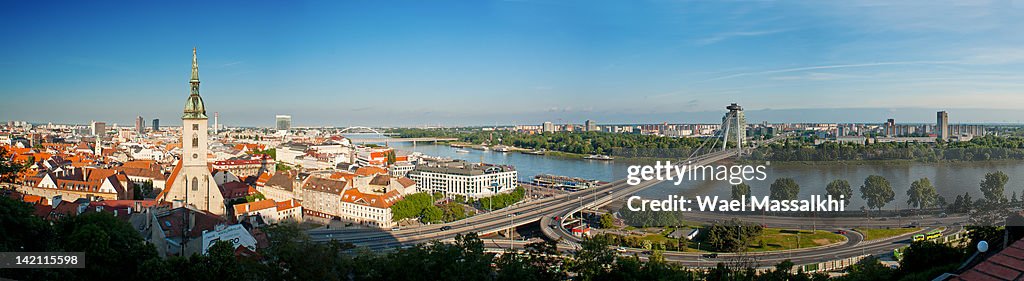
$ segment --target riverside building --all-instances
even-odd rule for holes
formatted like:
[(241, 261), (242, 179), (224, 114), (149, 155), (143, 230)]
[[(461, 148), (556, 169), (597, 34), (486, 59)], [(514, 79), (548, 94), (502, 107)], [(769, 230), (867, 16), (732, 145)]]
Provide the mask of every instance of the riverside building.
[(498, 165), (479, 163), (472, 163), (461, 160), (449, 160), (447, 161), (427, 161), (416, 166), (407, 176), (415, 181), (419, 192), (439, 192), (448, 197), (459, 195), (471, 198), (480, 198), (502, 193), (511, 192), (517, 185), (518, 174), (514, 167), (506, 165)]

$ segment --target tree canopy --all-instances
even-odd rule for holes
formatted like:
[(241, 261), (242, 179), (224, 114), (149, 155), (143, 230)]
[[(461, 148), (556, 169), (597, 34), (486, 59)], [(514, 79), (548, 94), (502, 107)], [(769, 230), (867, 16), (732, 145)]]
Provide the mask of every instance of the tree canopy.
[(790, 178), (778, 178), (771, 184), (770, 189), (770, 198), (774, 200), (796, 200), (800, 190), (799, 186), (794, 179)]
[(853, 191), (848, 181), (841, 179), (836, 179), (831, 182), (826, 186), (826, 190), (827, 194), (838, 200), (842, 195), (842, 199), (845, 205), (849, 205), (853, 196)]
[(862, 194), (862, 199), (866, 200), (869, 208), (877, 209), (879, 210), (894, 199), (895, 195), (890, 183), (886, 178), (878, 175), (870, 175), (865, 180), (860, 189)]

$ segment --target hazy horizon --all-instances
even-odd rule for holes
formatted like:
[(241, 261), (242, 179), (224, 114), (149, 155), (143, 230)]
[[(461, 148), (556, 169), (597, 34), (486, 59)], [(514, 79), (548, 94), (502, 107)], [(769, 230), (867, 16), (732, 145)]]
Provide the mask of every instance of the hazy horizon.
[[(979, 124), (1024, 125), (1024, 120), (1003, 118), (999, 116), (1024, 116), (1024, 110), (982, 109), (941, 109), (919, 108), (824, 108), (820, 109), (779, 109), (745, 110), (745, 115), (749, 124), (765, 122), (776, 123), (850, 123), (881, 124), (891, 117), (899, 124), (934, 124), (936, 111), (943, 110), (949, 112), (950, 124)], [(543, 122), (582, 124), (587, 120), (592, 120), (601, 125), (644, 124), (653, 124), (666, 122), (671, 124), (688, 123), (720, 123), (725, 110), (720, 111), (682, 112), (663, 114), (638, 114), (625, 116), (603, 115), (589, 115), (585, 113), (577, 113), (560, 118), (546, 119), (522, 118), (504, 122), (475, 122), (456, 117), (445, 123), (347, 123), (342, 120), (333, 123), (329, 120), (311, 121), (302, 115), (292, 115), (292, 127), (338, 127), (359, 126), (382, 127), (418, 127), (431, 126), (454, 127), (472, 127), (526, 125), (541, 125)], [(87, 125), (91, 121), (105, 122), (110, 125), (133, 127), (136, 115), (125, 119), (97, 119), (68, 121), (64, 120), (35, 120), (13, 119), (1, 121), (25, 121), (35, 124), (70, 124)], [(274, 115), (264, 116), (262, 122), (237, 122), (222, 113), (219, 122), (225, 126), (238, 127), (275, 127)], [(148, 116), (143, 116), (147, 128), (151, 125), (152, 119), (159, 118), (162, 127), (175, 127), (181, 125), (180, 114), (170, 119)], [(847, 117), (852, 115), (867, 116), (879, 116), (874, 119), (869, 118), (851, 119)], [(213, 123), (213, 112), (208, 112), (210, 116), (209, 123)], [(975, 117), (964, 118), (964, 113)], [(977, 119), (983, 115), (986, 119)]]

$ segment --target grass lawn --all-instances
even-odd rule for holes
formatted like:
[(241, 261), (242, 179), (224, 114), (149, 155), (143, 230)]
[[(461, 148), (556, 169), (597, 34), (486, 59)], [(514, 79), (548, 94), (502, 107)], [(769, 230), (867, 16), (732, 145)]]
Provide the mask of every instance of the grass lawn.
[[(827, 231), (820, 230), (814, 232), (807, 230), (800, 230), (802, 231), (773, 228), (766, 228), (761, 236), (751, 239), (751, 245), (747, 250), (754, 252), (795, 249), (799, 241), (799, 248), (805, 248), (822, 246), (846, 240), (844, 236)], [(764, 247), (760, 246), (762, 240), (764, 243)]]
[(896, 236), (903, 234), (920, 231), (923, 228), (859, 228), (854, 230), (859, 232), (864, 235), (864, 240), (872, 240), (879, 239)]
[(671, 239), (663, 235), (657, 234), (651, 234), (643, 237), (642, 240), (649, 240), (653, 243), (651, 244), (663, 243), (663, 244), (667, 243), (671, 240), (672, 243), (677, 243), (675, 239)]

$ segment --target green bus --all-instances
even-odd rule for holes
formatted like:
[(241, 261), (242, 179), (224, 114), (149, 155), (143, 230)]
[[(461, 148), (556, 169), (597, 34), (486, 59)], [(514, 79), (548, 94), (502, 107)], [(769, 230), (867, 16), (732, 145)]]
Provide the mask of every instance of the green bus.
[(930, 231), (925, 234), (917, 234), (913, 236), (912, 241), (914, 242), (918, 242), (940, 238), (942, 237), (942, 233), (941, 230), (934, 230)]

